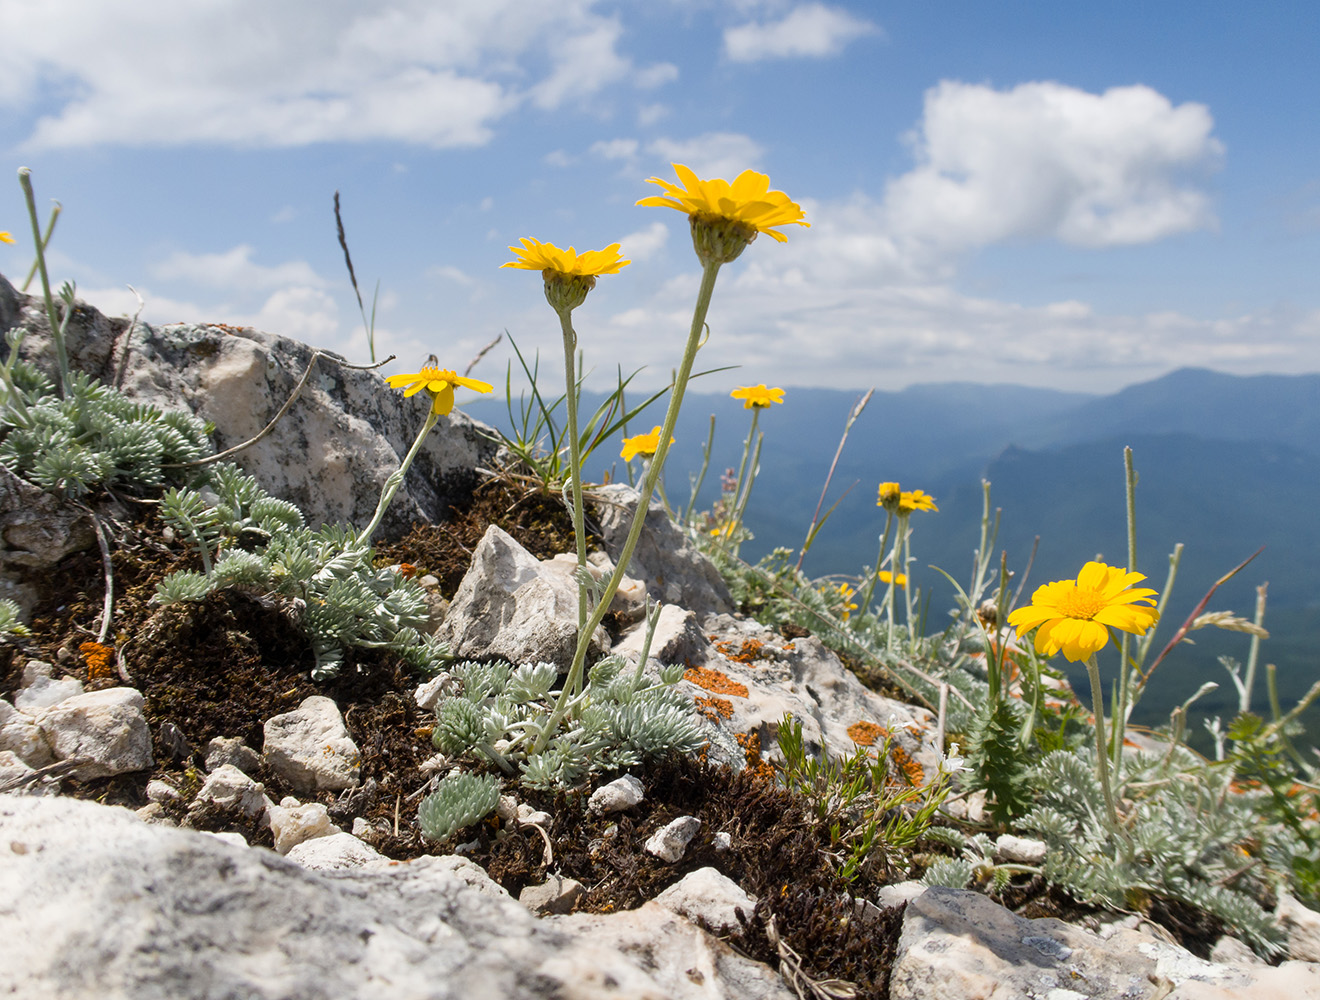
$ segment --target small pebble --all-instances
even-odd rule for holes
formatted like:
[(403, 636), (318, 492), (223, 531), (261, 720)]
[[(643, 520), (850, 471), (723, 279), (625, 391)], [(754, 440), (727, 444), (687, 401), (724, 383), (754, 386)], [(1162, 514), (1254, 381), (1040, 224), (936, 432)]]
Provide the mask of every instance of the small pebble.
[(645, 849), (650, 853), (668, 863), (675, 863), (681, 859), (689, 843), (700, 829), (701, 821), (694, 816), (684, 816), (676, 819), (657, 832), (646, 842)]
[(596, 815), (604, 815), (633, 807), (644, 800), (644, 789), (641, 782), (631, 775), (625, 775), (597, 789), (588, 800), (588, 810)]

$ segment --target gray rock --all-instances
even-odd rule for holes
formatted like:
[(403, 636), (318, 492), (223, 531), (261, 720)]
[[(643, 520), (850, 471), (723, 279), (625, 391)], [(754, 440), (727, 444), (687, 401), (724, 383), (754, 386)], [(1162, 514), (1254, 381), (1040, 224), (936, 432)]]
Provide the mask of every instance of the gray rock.
[(248, 747), (242, 738), (215, 737), (208, 742), (205, 760), (206, 769), (211, 772), (224, 765), (230, 765), (249, 775), (256, 775), (260, 767), (260, 758), (256, 751)]
[(7, 468), (0, 467), (0, 569), (15, 580), (19, 578), (19, 570), (30, 572), (52, 567), (66, 556), (96, 544), (95, 528), (86, 511), (41, 489), (17, 476)]
[[(578, 630), (578, 593), (576, 584), (562, 573), (543, 570), (543, 564), (500, 528), (492, 524), (483, 536), (437, 635), (447, 641), (457, 657), (501, 657), (512, 663), (551, 662), (566, 670), (573, 660)], [(608, 649), (608, 634), (598, 627), (591, 648), (592, 659)]]
[(525, 887), (519, 894), (518, 902), (531, 912), (538, 915), (553, 914), (566, 914), (572, 911), (573, 907), (586, 891), (582, 883), (570, 878), (552, 875), (541, 885)]
[[(1123, 998), (1127, 1000), (1154, 1000), (1158, 997), (1201, 998), (1270, 998), (1278, 996), (1304, 996), (1306, 988), (1320, 988), (1320, 968), (1300, 963), (1288, 963), (1299, 968), (1286, 970), (1257, 965), (1228, 965), (1202, 961), (1178, 946), (1134, 930), (1120, 929), (1107, 941), (1088, 931), (1051, 918), (1030, 920), (1019, 917), (976, 892), (931, 887), (908, 902), (891, 982), (891, 1000), (916, 1000), (931, 997), (974, 997)], [(1292, 984), (1294, 992), (1271, 992), (1284, 982)]]
[(702, 826), (699, 818), (691, 816), (680, 816), (652, 835), (645, 844), (646, 851), (668, 863), (675, 863), (681, 859), (686, 850), (687, 846)]
[(223, 811), (234, 812), (250, 818), (263, 815), (272, 804), (264, 793), (264, 785), (232, 765), (223, 764), (216, 768), (206, 779), (190, 807), (190, 812), (195, 812), (206, 807), (213, 807)]
[(126, 810), (77, 800), (0, 795), (0, 954), (6, 988), (12, 996), (91, 1000), (130, 996), (137, 1000), (214, 997), (392, 1000), (405, 996), (438, 1000), (538, 1000), (545, 997), (657, 1000), (791, 1000), (776, 972), (740, 956), (684, 919), (652, 903), (628, 913), (535, 918), (513, 900), (473, 885), (490, 879), (462, 859), (424, 858), (378, 870), (312, 871), (270, 852), (234, 847), (204, 834), (142, 823)]
[(27, 714), (18, 710), (7, 701), (0, 699), (0, 751), (10, 751), (30, 767), (43, 767), (55, 759), (34, 719)]
[(624, 775), (596, 789), (588, 799), (588, 810), (597, 815), (603, 815), (628, 809), (640, 803), (645, 797), (644, 788), (640, 780), (631, 775)]
[(179, 800), (181, 796), (177, 789), (165, 781), (157, 780), (150, 780), (146, 787), (146, 795), (149, 802), (156, 804), (163, 804)]
[(360, 779), (360, 752), (349, 736), (336, 703), (326, 696), (313, 695), (305, 699), (296, 710), (269, 718), (264, 725), (263, 757), (267, 766), (299, 794), (308, 794), (323, 790), (338, 790), (357, 786)]
[(914, 880), (908, 880), (883, 886), (879, 889), (876, 902), (882, 907), (893, 907), (906, 904), (924, 893), (927, 887), (924, 883)]
[(74, 777), (85, 780), (147, 769), (153, 766), (151, 737), (143, 711), (144, 698), (136, 689), (116, 687), (72, 696), (41, 712), (35, 720), (56, 760), (90, 759), (72, 772)]
[[(127, 321), (111, 320), (81, 301), (65, 334), (71, 364), (109, 384), (128, 354), (121, 388), (129, 397), (167, 408), (185, 408), (214, 423), (218, 451), (245, 442), (263, 429), (286, 401), (311, 361), (314, 349), (295, 340), (260, 331), (205, 324), (138, 325), (127, 343)], [(297, 505), (313, 526), (328, 522), (347, 522), (361, 526), (371, 518), (385, 481), (411, 446), (426, 415), (428, 399), (424, 393), (408, 399), (386, 386), (380, 373), (342, 368), (333, 354), (318, 359), (314, 373), (286, 415), (264, 439), (232, 458), (271, 493)], [(416, 521), (441, 521), (475, 486), (477, 467), (489, 464), (497, 450), (490, 431), (457, 410), (441, 419), (429, 435), (382, 524), (382, 535), (395, 538)], [(19, 294), (0, 277), (0, 299), (15, 305), (0, 313), (0, 335), (13, 324), (27, 331), (20, 354), (50, 372), (55, 369), (45, 312), (37, 298)]]
[(741, 909), (745, 917), (751, 918), (757, 900), (750, 896), (735, 882), (712, 867), (703, 867), (692, 872), (659, 894), (654, 901), (668, 909), (717, 932), (740, 929), (736, 911)]
[[(636, 547), (626, 571), (628, 575), (644, 582), (651, 597), (664, 603), (677, 605), (698, 615), (732, 612), (733, 602), (726, 584), (715, 567), (668, 517), (661, 503), (653, 497)], [(597, 516), (608, 555), (617, 563), (630, 528), (639, 497), (636, 490), (625, 484), (614, 484), (592, 490), (590, 495), (596, 506)]]

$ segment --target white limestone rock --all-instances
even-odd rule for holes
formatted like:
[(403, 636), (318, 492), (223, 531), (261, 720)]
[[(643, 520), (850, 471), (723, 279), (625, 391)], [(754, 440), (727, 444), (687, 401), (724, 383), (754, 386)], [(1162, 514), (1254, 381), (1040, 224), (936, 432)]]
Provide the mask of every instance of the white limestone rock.
[(263, 758), (268, 767), (299, 794), (356, 787), (360, 780), (360, 752), (348, 733), (336, 703), (326, 696), (313, 695), (305, 699), (296, 710), (272, 717), (265, 722)]
[(1288, 952), (1290, 958), (1308, 962), (1320, 962), (1320, 914), (1304, 905), (1286, 892), (1280, 892), (1276, 908), (1276, 917), (1283, 926), (1288, 936)]
[(695, 922), (701, 920), (708, 927), (718, 932), (741, 929), (736, 912), (741, 909), (745, 917), (751, 918), (756, 902), (755, 898), (749, 895), (735, 882), (712, 867), (703, 867), (692, 872), (660, 893), (654, 900), (658, 904)]
[(652, 902), (628, 913), (535, 917), (497, 888), (478, 867), (463, 859), (430, 857), (379, 869), (310, 870), (271, 852), (237, 848), (205, 834), (142, 823), (126, 810), (72, 799), (0, 795), (0, 964), (6, 988), (13, 996), (90, 1000), (124, 996), (140, 1000), (176, 1000), (181, 997), (324, 998), (463, 1000), (540, 1000), (548, 995), (589, 1000), (793, 1000), (776, 971), (745, 958), (686, 920)]
[(249, 775), (256, 776), (260, 766), (260, 756), (239, 737), (215, 737), (209, 741), (206, 752), (205, 763), (207, 771), (213, 771), (224, 765), (231, 765)]
[(1037, 839), (1020, 837), (1009, 834), (1003, 834), (996, 841), (994, 855), (996, 861), (1036, 866), (1044, 863), (1048, 848), (1045, 842)]
[[(562, 573), (542, 570), (544, 565), (499, 527), (491, 524), (473, 552), (472, 561), (436, 634), (449, 643), (456, 657), (501, 657), (514, 664), (547, 661), (567, 671), (575, 652), (578, 627), (578, 589), (576, 583)], [(598, 656), (610, 647), (607, 632), (599, 626), (591, 643), (591, 656)]]
[[(1018, 916), (976, 892), (931, 887), (908, 903), (891, 982), (891, 1000), (916, 1000), (931, 997), (1066, 997), (1073, 993), (1088, 998), (1152, 1000), (1156, 998), (1268, 1000), (1280, 996), (1320, 996), (1320, 974), (1320, 967), (1295, 961), (1277, 969), (1257, 964), (1204, 962), (1175, 944), (1123, 927), (1106, 940), (1084, 929), (1050, 918), (1029, 920)], [(1282, 982), (1290, 985), (1288, 992), (1276, 992)]]
[(17, 709), (6, 700), (0, 699), (0, 751), (10, 751), (23, 762), (33, 768), (43, 767), (53, 762), (55, 758), (33, 717)]
[(311, 839), (329, 836), (343, 832), (331, 821), (326, 805), (319, 803), (300, 804), (296, 798), (286, 797), (277, 805), (271, 805), (265, 813), (274, 838), (274, 846), (277, 853), (287, 855), (291, 849)]
[(77, 678), (70, 677), (52, 678), (49, 672), (49, 665), (42, 663), (47, 672), (37, 674), (14, 696), (14, 707), (31, 715), (58, 704), (69, 698), (85, 693), (83, 685)]
[[(292, 394), (312, 358), (313, 348), (291, 338), (255, 330), (207, 324), (134, 325), (131, 346), (125, 343), (126, 323), (112, 323), (92, 306), (80, 301), (65, 334), (71, 364), (110, 385), (126, 355), (121, 388), (129, 398), (172, 409), (187, 409), (213, 424), (217, 452), (246, 441), (266, 427)], [(309, 380), (269, 435), (231, 458), (273, 495), (296, 504), (314, 528), (325, 523), (368, 523), (384, 485), (412, 444), (430, 403), (426, 394), (408, 399), (387, 387), (380, 372), (346, 369), (331, 355), (320, 357)], [(399, 537), (416, 521), (439, 522), (477, 483), (475, 468), (490, 465), (497, 449), (492, 431), (456, 410), (441, 419), (425, 439), (409, 473), (385, 515), (380, 535)], [(40, 298), (17, 293), (0, 277), (0, 297), (12, 296), (16, 306), (11, 317), (27, 333), (19, 353), (49, 373), (54, 371), (54, 352)], [(95, 544), (91, 523), (86, 521), (83, 547)]]
[(645, 797), (644, 788), (640, 780), (629, 774), (623, 776), (597, 788), (588, 799), (587, 810), (596, 815), (604, 815), (625, 810), (639, 804)]
[(540, 885), (526, 887), (519, 893), (518, 902), (531, 912), (538, 915), (570, 913), (577, 902), (585, 893), (585, 886), (577, 880), (556, 875), (551, 875), (546, 882)]
[(209, 806), (224, 811), (237, 813), (247, 817), (259, 817), (271, 807), (271, 803), (264, 793), (264, 785), (232, 765), (225, 764), (218, 767), (207, 777), (190, 807), (190, 812), (195, 812)]
[(680, 816), (652, 835), (645, 844), (646, 851), (666, 862), (673, 864), (682, 859), (688, 845), (701, 827), (701, 820), (692, 816)]
[(336, 871), (381, 868), (396, 864), (356, 837), (347, 833), (336, 831), (308, 839), (293, 845), (284, 853), (287, 858), (311, 870), (324, 871)]
[(151, 737), (143, 711), (144, 699), (140, 692), (132, 688), (116, 687), (71, 696), (40, 712), (35, 721), (56, 760), (90, 758), (88, 762), (70, 772), (80, 781), (147, 769), (154, 765)]
[[(626, 574), (643, 582), (653, 599), (689, 610), (697, 615), (733, 612), (734, 605), (726, 584), (716, 568), (669, 518), (659, 500), (653, 497)], [(594, 503), (606, 550), (611, 558), (617, 562), (631, 525), (640, 494), (627, 484), (612, 484), (592, 490), (590, 496)]]

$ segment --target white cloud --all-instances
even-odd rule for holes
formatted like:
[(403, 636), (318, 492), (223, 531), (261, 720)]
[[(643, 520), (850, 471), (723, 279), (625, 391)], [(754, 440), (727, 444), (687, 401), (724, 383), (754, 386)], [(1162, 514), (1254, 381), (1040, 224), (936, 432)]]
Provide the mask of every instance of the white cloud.
[(713, 132), (685, 140), (663, 138), (647, 143), (646, 152), (671, 163), (676, 162), (686, 164), (702, 178), (719, 177), (731, 180), (745, 169), (756, 168), (765, 150), (746, 134)]
[(638, 109), (637, 122), (640, 127), (647, 127), (656, 123), (669, 115), (671, 111), (667, 105), (660, 103), (647, 104)]
[(327, 284), (305, 261), (290, 261), (270, 268), (252, 262), (253, 246), (242, 244), (222, 253), (196, 254), (180, 251), (151, 266), (152, 273), (157, 279), (182, 281), (205, 287), (234, 290), (267, 289), (288, 285), (303, 285), (319, 288)]
[(622, 251), (631, 260), (637, 262), (645, 260), (655, 255), (667, 242), (669, 235), (669, 228), (663, 222), (654, 222), (646, 228), (625, 236), (621, 241)]
[(565, 150), (557, 149), (546, 154), (543, 158), (543, 162), (550, 166), (562, 168), (572, 165), (575, 161)]
[(465, 287), (472, 287), (476, 282), (474, 278), (457, 267), (445, 265), (435, 267), (430, 269), (431, 273), (435, 275)]
[(631, 160), (636, 157), (640, 145), (637, 139), (621, 139), (601, 140), (594, 143), (589, 147), (589, 153), (608, 160)]
[(1177, 106), (1147, 86), (1116, 87), (1098, 95), (1051, 82), (1031, 82), (1002, 92), (983, 85), (946, 81), (927, 92), (923, 120), (911, 138), (918, 166), (887, 185), (888, 228), (895, 238), (942, 252), (954, 252), (1001, 241), (1025, 238), (1053, 238), (1076, 246), (1097, 247), (1145, 243), (1215, 224), (1209, 197), (1192, 182), (1216, 165), (1223, 147), (1211, 134), (1214, 122), (1206, 106), (1190, 102)]
[(182, 4), (167, 0), (106, 0), (90, 5), (74, 0), (15, 3), (5, 3), (7, 72), (0, 84), (0, 105), (37, 112), (54, 103), (53, 110), (39, 119), (26, 145), (32, 149), (112, 144), (158, 146), (196, 143), (285, 148), (319, 142), (389, 140), (446, 148), (484, 145), (503, 117), (529, 99), (544, 109), (587, 98), (615, 84), (652, 88), (676, 77), (676, 68), (664, 63), (639, 67), (617, 49), (622, 31), (617, 20), (594, 13), (594, 0), (563, 0), (552, 5), (513, 0), (389, 0), (366, 7), (344, 0), (231, 0), (225, 3)]
[(774, 58), (807, 57), (826, 57), (839, 53), (847, 43), (857, 38), (878, 33), (876, 26), (841, 9), (818, 3), (800, 5), (780, 20), (767, 23), (752, 22), (726, 29), (723, 36), (725, 53), (731, 60), (745, 62)]

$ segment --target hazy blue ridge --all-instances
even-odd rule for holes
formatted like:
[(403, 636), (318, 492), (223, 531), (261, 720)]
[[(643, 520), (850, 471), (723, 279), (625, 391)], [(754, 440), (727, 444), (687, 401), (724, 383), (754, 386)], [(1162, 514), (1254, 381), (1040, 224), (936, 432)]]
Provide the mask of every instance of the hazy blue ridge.
[[(1253, 564), (1219, 591), (1209, 607), (1251, 617), (1257, 584), (1268, 581), (1271, 639), (1263, 645), (1263, 661), (1278, 662), (1283, 700), (1299, 696), (1320, 673), (1315, 631), (1320, 599), (1320, 375), (1238, 377), (1189, 367), (1104, 397), (1004, 385), (931, 384), (875, 395), (854, 426), (837, 467), (825, 508), (846, 492), (804, 564), (810, 575), (855, 575), (874, 561), (885, 515), (875, 504), (877, 483), (890, 479), (934, 494), (941, 512), (913, 515), (914, 577), (931, 595), (928, 628), (941, 628), (953, 591), (928, 565), (937, 565), (965, 582), (978, 539), (983, 478), (992, 482), (992, 504), (1002, 510), (996, 552), (1007, 551), (1010, 568), (1021, 575), (1040, 536), (1023, 600), (1039, 584), (1072, 576), (1091, 557), (1127, 564), (1122, 448), (1132, 446), (1137, 473), (1138, 568), (1162, 589), (1173, 546), (1185, 544), (1180, 573), (1160, 636), (1160, 646), (1218, 577), (1264, 545)], [(751, 562), (778, 545), (800, 547), (847, 417), (861, 392), (786, 387), (785, 404), (760, 413), (765, 436), (760, 469), (745, 521), (756, 537), (741, 552)], [(718, 498), (720, 473), (738, 465), (751, 414), (726, 394), (689, 393), (665, 476), (671, 502), (686, 505), (689, 475), (699, 467), (712, 412), (716, 415), (716, 442), (698, 510)], [(1215, 658), (1222, 653), (1246, 660), (1247, 637), (1203, 629), (1162, 668), (1137, 716), (1154, 724), (1206, 679), (1224, 684), (1203, 705), (1228, 717), (1237, 698)], [(589, 462), (588, 477), (623, 476), (617, 436)], [(473, 416), (507, 429), (503, 402), (482, 400), (463, 407)], [(648, 431), (663, 418), (664, 398), (630, 425), (630, 434)], [(589, 394), (584, 410), (590, 413), (603, 397)], [(1255, 706), (1265, 710), (1262, 685)]]

